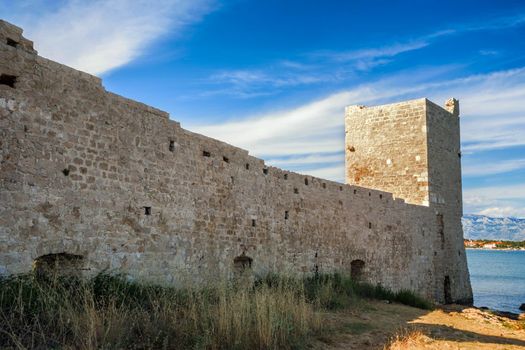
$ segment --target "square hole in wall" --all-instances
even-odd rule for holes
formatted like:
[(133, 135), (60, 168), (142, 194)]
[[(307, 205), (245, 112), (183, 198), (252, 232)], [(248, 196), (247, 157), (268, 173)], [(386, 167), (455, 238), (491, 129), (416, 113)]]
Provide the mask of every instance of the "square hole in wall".
[(171, 140), (169, 142), (169, 150), (170, 152), (174, 152), (175, 150), (175, 141)]
[(204, 157), (210, 157), (211, 156), (210, 152), (206, 151), (202, 151), (204, 152), (202, 153)]
[(298, 188), (294, 188), (294, 193), (296, 194), (300, 193), (299, 192)]
[(326, 189), (326, 183), (322, 183), (322, 188), (325, 189)]
[(339, 190), (342, 191), (343, 191), (343, 186), (339, 186)]
[(254, 219), (251, 220), (252, 226), (252, 227), (256, 227), (256, 220)]
[(144, 214), (149, 216), (150, 214), (151, 216), (152, 208), (148, 206), (147, 206), (145, 206), (144, 209)]
[(289, 216), (289, 211), (285, 211), (285, 220), (288, 220)]
[(223, 155), (223, 160), (224, 162), (229, 163), (230, 162), (228, 157), (224, 156)]
[(368, 224), (368, 228), (371, 229), (372, 228), (372, 224), (370, 221)]
[(354, 194), (357, 194), (357, 190), (355, 188), (353, 191)]
[(17, 77), (13, 75), (3, 74), (1, 74), (0, 77), (0, 85), (6, 85), (11, 87), (14, 88), (17, 80)]
[(287, 180), (288, 178), (288, 174), (284, 174), (283, 178), (284, 176), (284, 180)]
[(379, 198), (382, 199), (383, 197), (382, 193), (381, 195), (380, 193)]
[(6, 44), (8, 45), (16, 48), (18, 46), (18, 42), (13, 39), (9, 38), (6, 39)]
[(304, 181), (305, 185), (307, 185), (307, 187), (309, 183), (308, 178), (305, 178)]
[(248, 170), (250, 169), (250, 164), (248, 163), (245, 164), (245, 169)]
[(268, 173), (268, 168), (263, 168), (263, 172), (266, 176)]

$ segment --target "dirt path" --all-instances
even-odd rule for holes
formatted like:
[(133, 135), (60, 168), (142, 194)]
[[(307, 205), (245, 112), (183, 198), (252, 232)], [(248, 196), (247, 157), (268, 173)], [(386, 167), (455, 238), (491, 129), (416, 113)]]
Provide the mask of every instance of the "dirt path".
[(489, 349), (493, 350), (508, 349), (525, 349), (525, 320), (518, 321), (505, 317), (496, 316), (489, 312), (473, 308), (450, 307), (431, 311), (427, 311), (397, 304), (387, 304), (376, 301), (368, 301), (347, 310), (325, 314), (324, 319), (330, 331), (323, 332), (318, 338), (313, 349), (432, 349)]

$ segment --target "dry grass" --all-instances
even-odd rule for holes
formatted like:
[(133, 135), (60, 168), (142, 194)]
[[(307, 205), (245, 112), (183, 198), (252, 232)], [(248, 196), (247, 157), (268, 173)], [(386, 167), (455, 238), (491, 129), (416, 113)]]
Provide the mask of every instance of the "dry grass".
[(2, 282), (0, 292), (0, 347), (29, 348), (50, 348), (60, 347), (82, 349), (107, 348), (157, 348), (248, 349), (295, 348), (302, 346), (309, 334), (320, 329), (321, 323), (312, 303), (307, 301), (304, 291), (298, 283), (292, 281), (273, 286), (263, 283), (249, 287), (242, 287), (231, 283), (207, 288), (193, 289), (177, 289), (154, 286), (146, 286), (128, 282), (119, 277), (99, 276), (88, 282), (70, 279), (57, 279), (42, 281), (32, 276), (24, 276)]
[[(75, 278), (48, 278), (30, 275), (0, 280), (0, 348), (17, 348), (134, 349), (148, 348), (175, 349), (293, 349), (306, 347), (312, 336), (324, 331), (319, 311), (338, 309), (351, 306), (361, 295), (369, 296), (371, 287), (364, 288), (352, 282), (349, 278), (336, 275), (325, 275), (298, 279), (272, 275), (251, 283), (239, 283), (238, 279), (217, 285), (178, 289), (130, 282), (119, 276), (99, 275), (88, 281)], [(385, 297), (382, 288), (379, 297)]]
[(421, 330), (415, 329), (402, 329), (401, 331), (397, 332), (391, 340), (385, 345), (384, 350), (396, 350), (417, 349), (421, 348), (427, 343), (429, 339)]

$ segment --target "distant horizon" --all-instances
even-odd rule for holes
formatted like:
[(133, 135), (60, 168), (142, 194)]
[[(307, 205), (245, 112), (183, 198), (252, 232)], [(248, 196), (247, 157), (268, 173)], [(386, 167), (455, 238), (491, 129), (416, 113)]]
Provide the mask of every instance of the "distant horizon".
[(497, 219), (505, 219), (505, 218), (521, 220), (525, 220), (525, 217), (507, 216), (494, 216), (481, 214), (469, 213), (464, 213), (462, 217), (469, 216), (480, 216), (492, 218)]

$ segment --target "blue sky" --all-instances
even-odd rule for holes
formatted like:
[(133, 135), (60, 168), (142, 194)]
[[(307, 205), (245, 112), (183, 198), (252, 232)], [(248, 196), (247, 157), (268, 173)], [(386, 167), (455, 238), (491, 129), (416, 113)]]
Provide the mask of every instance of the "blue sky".
[(463, 178), (465, 213), (525, 217), (525, 3), (521, 1), (399, 1), (191, 0), (158, 0), (154, 3), (143, 0), (56, 0), (0, 0), (0, 17), (23, 27), (41, 55), (102, 77), (106, 89), (167, 111), (185, 128), (206, 134), (244, 148), (275, 166), (340, 181), (344, 178), (343, 144), (344, 140), (343, 107), (354, 104), (373, 105), (426, 96), (440, 105), (451, 96), (460, 98), (463, 158)]

